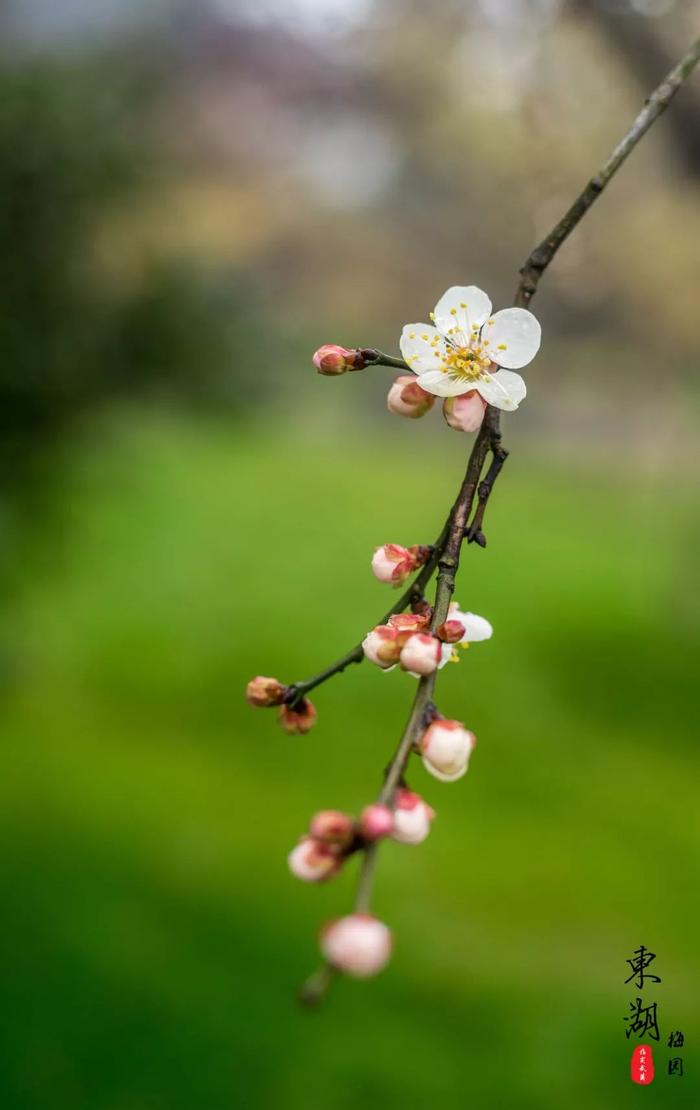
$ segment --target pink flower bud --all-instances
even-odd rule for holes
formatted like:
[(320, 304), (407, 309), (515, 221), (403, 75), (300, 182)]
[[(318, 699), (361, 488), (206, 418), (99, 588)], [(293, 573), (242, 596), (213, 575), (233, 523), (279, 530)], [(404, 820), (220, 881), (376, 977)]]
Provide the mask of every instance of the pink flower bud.
[(387, 399), (387, 407), (389, 411), (395, 414), (411, 418), (419, 418), (429, 411), (436, 399), (435, 395), (430, 394), (421, 388), (413, 375), (402, 375), (396, 379), (389, 391)]
[(406, 789), (399, 789), (396, 794), (392, 839), (405, 844), (417, 844), (426, 839), (430, 830), (430, 826), (435, 814), (433, 809), (424, 802), (420, 795)]
[(475, 432), (481, 427), (486, 409), (487, 404), (475, 389), (459, 396), (446, 398), (443, 403), (443, 411), (444, 419), (451, 428), (465, 432)]
[(379, 581), (399, 587), (411, 573), (426, 562), (430, 553), (430, 548), (422, 545), (415, 545), (409, 548), (394, 544), (386, 544), (380, 547), (376, 548), (371, 563), (372, 571)]
[(389, 808), (382, 805), (375, 804), (367, 807), (361, 813), (358, 826), (359, 833), (365, 840), (374, 841), (387, 836), (391, 833), (394, 822), (393, 814)]
[(347, 848), (353, 840), (354, 832), (354, 824), (352, 818), (342, 812), (330, 810), (326, 810), (316, 813), (310, 823), (309, 831), (312, 837), (327, 844), (332, 844)]
[(441, 658), (441, 643), (437, 638), (425, 633), (417, 633), (408, 639), (401, 651), (400, 658), (400, 664), (403, 669), (417, 675), (423, 676), (431, 674), (436, 669)]
[(317, 711), (309, 699), (303, 698), (293, 707), (284, 704), (279, 708), (278, 721), (284, 731), (290, 734), (305, 734), (312, 728), (316, 721)]
[(285, 695), (286, 689), (277, 679), (264, 676), (257, 676), (247, 684), (246, 697), (248, 703), (256, 707), (269, 707), (281, 704)]
[(443, 642), (451, 644), (462, 641), (465, 635), (465, 627), (463, 623), (457, 619), (448, 619), (437, 629), (437, 635)]
[(389, 669), (398, 663), (402, 645), (397, 631), (389, 626), (385, 625), (379, 625), (366, 635), (362, 645), (365, 657), (383, 669)]
[(376, 578), (381, 582), (398, 586), (409, 576), (413, 568), (413, 561), (407, 548), (394, 544), (386, 544), (376, 548), (371, 563), (372, 570)]
[(369, 914), (352, 914), (332, 922), (322, 931), (321, 946), (323, 954), (330, 964), (343, 972), (357, 978), (368, 978), (376, 974), (384, 967), (390, 956), (392, 945), (391, 933), (387, 926)]
[(289, 869), (294, 876), (305, 882), (323, 882), (338, 873), (342, 865), (342, 857), (336, 849), (311, 837), (304, 837), (289, 854), (288, 859)]
[[(447, 619), (438, 631), (438, 635), (447, 642), (454, 642), (471, 643), (490, 639), (493, 633), (493, 629), (489, 621), (473, 613), (461, 611), (457, 602), (450, 603)], [(457, 641), (442, 635), (442, 630), (446, 630), (449, 636), (456, 634), (458, 626), (462, 631)]]
[(361, 349), (349, 349), (333, 344), (325, 344), (315, 352), (312, 360), (319, 373), (329, 376), (334, 376), (342, 374), (349, 370), (359, 370), (364, 368), (367, 364)]
[(400, 644), (405, 644), (410, 636), (425, 629), (430, 620), (429, 615), (413, 613), (406, 614), (396, 614), (389, 618), (389, 626), (397, 631)]
[(459, 722), (454, 720), (438, 719), (431, 723), (421, 739), (419, 746), (424, 766), (435, 777), (443, 781), (454, 781), (460, 778), (466, 773), (470, 755), (476, 744), (476, 737)]

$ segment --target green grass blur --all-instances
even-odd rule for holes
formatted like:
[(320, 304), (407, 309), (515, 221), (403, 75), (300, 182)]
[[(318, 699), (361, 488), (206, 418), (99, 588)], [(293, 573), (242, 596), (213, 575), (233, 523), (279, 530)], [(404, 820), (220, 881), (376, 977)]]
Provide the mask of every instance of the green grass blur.
[[(663, 983), (643, 993), (658, 1002), (662, 1036), (655, 1083), (643, 1097), (654, 1106), (700, 1106), (696, 995), (698, 899), (694, 721), (698, 676), (697, 510), (691, 489), (622, 474), (618, 465), (545, 463), (523, 448), (509, 461), (487, 515), (488, 550), (465, 550), (457, 598), (494, 623), (493, 641), (474, 646), (439, 678), (440, 709), (465, 721), (480, 737), (468, 777), (454, 785), (440, 785), (416, 766), (409, 778), (439, 811), (430, 839), (418, 849), (391, 844), (381, 850), (374, 910), (395, 929), (395, 958), (372, 983), (340, 982), (321, 1013), (300, 1012), (293, 992), (316, 962), (315, 929), (351, 903), (355, 868), (320, 889), (297, 884), (287, 873), (285, 855), (318, 807), (357, 810), (372, 798), (406, 716), (413, 679), (358, 666), (317, 691), (318, 727), (304, 739), (284, 736), (271, 714), (246, 707), (242, 687), (255, 672), (302, 679), (358, 639), (387, 605), (387, 592), (368, 573), (369, 552), (377, 542), (429, 542), (453, 498), (467, 438), (447, 433), (420, 457), (408, 430), (383, 448), (371, 432), (322, 442), (126, 412), (80, 442), (53, 479), (52, 510), (41, 512), (19, 544), (2, 620), (2, 765), (0, 773), (3, 1022), (0, 1103), (5, 1110), (359, 1110), (363, 1108), (626, 1108), (641, 1098), (628, 1077), (626, 958), (641, 942), (654, 949)], [(684, 1079), (665, 1076), (669, 1030), (686, 1030)]]

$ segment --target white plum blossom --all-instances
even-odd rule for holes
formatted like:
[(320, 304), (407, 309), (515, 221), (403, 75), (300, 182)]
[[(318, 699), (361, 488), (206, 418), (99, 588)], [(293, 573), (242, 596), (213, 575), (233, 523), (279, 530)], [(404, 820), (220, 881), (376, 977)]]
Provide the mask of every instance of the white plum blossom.
[(459, 643), (465, 645), (490, 639), (493, 633), (493, 628), (489, 621), (475, 613), (461, 611), (457, 602), (451, 602), (446, 623), (452, 626), (453, 622), (463, 625), (464, 633), (447, 643), (442, 644), (440, 661), (437, 668), (443, 668), (454, 656), (454, 644)]
[(476, 286), (454, 286), (447, 290), (431, 314), (434, 327), (420, 323), (405, 325), (400, 342), (401, 353), (408, 366), (417, 376), (418, 385), (427, 392), (442, 397), (455, 397), (476, 389), (486, 403), (507, 411), (515, 411), (526, 395), (526, 386), (521, 376), (514, 371), (527, 365), (536, 356), (541, 340), (541, 328), (535, 316), (526, 309), (514, 307), (501, 310), (492, 315), (492, 304), (488, 296)]

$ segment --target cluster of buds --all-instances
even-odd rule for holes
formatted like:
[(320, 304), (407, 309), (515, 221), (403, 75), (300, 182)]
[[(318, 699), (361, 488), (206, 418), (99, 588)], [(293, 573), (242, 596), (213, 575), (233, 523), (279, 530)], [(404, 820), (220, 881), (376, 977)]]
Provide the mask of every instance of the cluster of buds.
[[(436, 400), (436, 396), (426, 391), (419, 385), (415, 376), (403, 375), (395, 380), (387, 394), (387, 409), (394, 414), (412, 419), (418, 419), (430, 411)], [(442, 408), (444, 419), (450, 428), (464, 432), (477, 432), (481, 426), (488, 405), (477, 390), (471, 390), (466, 393), (453, 397), (444, 398)]]
[(307, 733), (316, 724), (317, 712), (311, 701), (304, 697), (294, 697), (294, 688), (282, 685), (275, 677), (257, 676), (248, 683), (246, 690), (246, 699), (249, 704), (257, 708), (278, 707), (278, 722), (284, 731), (292, 735)]
[(355, 825), (352, 818), (344, 813), (332, 810), (325, 810), (316, 814), (311, 820), (308, 835), (303, 837), (287, 857), (290, 870), (294, 876), (305, 882), (322, 882), (334, 876), (339, 872), (346, 857), (354, 847), (355, 835)]
[(475, 614), (462, 612), (456, 603), (451, 603), (447, 618), (433, 634), (428, 627), (432, 614), (430, 607), (426, 605), (423, 613), (397, 614), (390, 617), (387, 624), (377, 626), (369, 632), (363, 641), (363, 650), (366, 658), (384, 670), (389, 670), (398, 664), (405, 671), (417, 677), (429, 675), (456, 656), (452, 645), (459, 644), (468, 647), (469, 643), (488, 639), (492, 634), (492, 627), (486, 619)]
[(386, 625), (378, 625), (367, 634), (362, 643), (364, 656), (384, 670), (388, 670), (399, 664), (406, 670), (422, 674), (429, 674), (437, 667), (439, 659), (440, 641), (425, 632), (431, 616), (423, 613), (393, 614)]
[[(344, 813), (333, 810), (320, 811), (311, 820), (308, 832), (288, 855), (288, 865), (293, 875), (303, 881), (313, 883), (323, 882), (338, 874), (348, 856), (376, 841), (388, 837), (402, 844), (419, 845), (427, 836), (435, 814), (432, 808), (417, 794), (401, 786), (395, 793), (392, 807), (378, 803), (367, 806), (356, 820)], [(380, 971), (388, 960), (391, 950), (391, 935), (388, 927), (370, 915), (355, 913), (330, 923), (321, 931), (321, 950), (328, 963), (342, 972), (360, 978), (370, 977)]]
[(371, 561), (371, 568), (376, 578), (381, 582), (397, 587), (401, 585), (413, 572), (426, 563), (432, 552), (431, 546), (415, 545), (407, 548), (400, 545), (388, 543), (376, 548)]
[[(387, 409), (394, 414), (411, 419), (421, 418), (432, 409), (437, 399), (436, 395), (421, 388), (414, 374), (405, 374), (396, 378), (387, 395)], [(366, 348), (348, 348), (335, 344), (323, 344), (313, 355), (313, 364), (319, 373), (325, 376), (338, 376), (347, 372), (362, 370), (376, 361), (377, 352)], [(445, 420), (452, 429), (467, 432), (475, 432), (481, 427), (487, 406), (486, 402), (477, 390), (471, 390), (458, 396), (445, 398), (442, 407)]]
[(418, 844), (426, 838), (435, 814), (431, 807), (416, 793), (402, 787), (396, 791), (392, 806), (376, 803), (365, 807), (357, 819), (337, 810), (323, 810), (313, 816), (308, 831), (288, 855), (289, 870), (300, 880), (313, 883), (324, 882), (337, 874), (348, 857), (369, 844), (388, 837), (404, 844)]

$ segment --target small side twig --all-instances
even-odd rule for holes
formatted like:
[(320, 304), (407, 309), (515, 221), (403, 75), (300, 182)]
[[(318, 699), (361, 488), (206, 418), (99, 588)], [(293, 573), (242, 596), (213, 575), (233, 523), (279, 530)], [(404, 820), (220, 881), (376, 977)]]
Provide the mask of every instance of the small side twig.
[(487, 504), (495, 482), (509, 454), (507, 450), (499, 446), (492, 449), (492, 461), (483, 480), (479, 483), (478, 492), (478, 502), (471, 522), (467, 527), (465, 531), (466, 538), (468, 543), (476, 543), (484, 549), (488, 544), (483, 529), (483, 521)]

